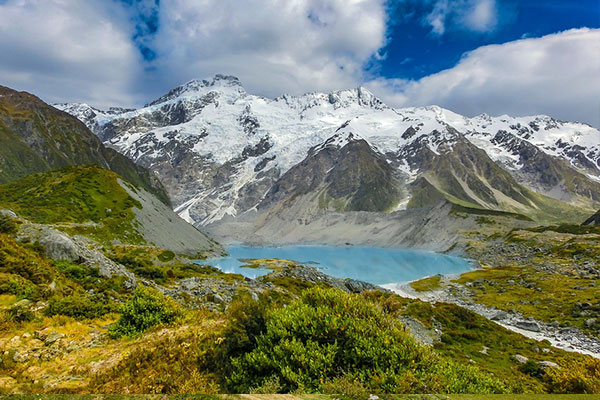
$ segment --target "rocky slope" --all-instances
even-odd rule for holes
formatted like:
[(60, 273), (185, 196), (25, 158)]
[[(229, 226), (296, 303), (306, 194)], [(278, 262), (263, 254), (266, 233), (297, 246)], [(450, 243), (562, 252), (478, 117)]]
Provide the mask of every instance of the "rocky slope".
[(99, 139), (77, 119), (46, 104), (35, 96), (25, 92), (18, 92), (0, 85), (0, 184), (13, 181), (33, 173), (46, 171), (69, 165), (95, 164), (118, 173), (128, 181), (149, 191), (169, 205), (169, 199), (164, 188), (153, 173), (113, 150), (105, 147)]
[(427, 207), (446, 201), (466, 207), (519, 213), (541, 220), (577, 220), (600, 205), (600, 132), (589, 125), (559, 121), (547, 116), (516, 117), (484, 115), (468, 118), (436, 106), (400, 109), (388, 107), (364, 88), (327, 93), (314, 93), (269, 99), (247, 93), (236, 77), (217, 75), (212, 80), (190, 81), (138, 110), (98, 110), (84, 104), (62, 104), (57, 107), (78, 117), (108, 145), (157, 173), (169, 192), (177, 213), (196, 225), (219, 225), (227, 221), (240, 221), (272, 215), (274, 210), (289, 211), (294, 204), (315, 204), (313, 216), (327, 214), (322, 212), (391, 211)]

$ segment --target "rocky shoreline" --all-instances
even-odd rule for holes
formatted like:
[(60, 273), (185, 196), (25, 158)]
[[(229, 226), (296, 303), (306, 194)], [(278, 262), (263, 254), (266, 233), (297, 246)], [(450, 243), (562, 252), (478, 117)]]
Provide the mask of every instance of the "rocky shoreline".
[(527, 318), (517, 312), (509, 312), (475, 303), (471, 299), (468, 290), (462, 285), (449, 281), (450, 277), (443, 277), (447, 285), (441, 289), (427, 292), (417, 292), (407, 283), (385, 285), (386, 288), (404, 297), (414, 298), (429, 302), (445, 302), (455, 304), (481, 315), (503, 327), (526, 337), (539, 341), (548, 340), (552, 346), (563, 350), (590, 355), (596, 358), (600, 358), (600, 340), (587, 335), (576, 327), (563, 327), (556, 322), (548, 324), (531, 318)]

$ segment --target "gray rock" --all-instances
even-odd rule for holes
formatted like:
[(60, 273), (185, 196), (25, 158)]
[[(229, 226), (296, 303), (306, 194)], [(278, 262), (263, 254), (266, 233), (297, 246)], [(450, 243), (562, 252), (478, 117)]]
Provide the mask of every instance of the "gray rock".
[(367, 290), (371, 290), (380, 289), (380, 288), (372, 284), (365, 282), (352, 279), (345, 279), (344, 282), (345, 287), (352, 293), (361, 293)]
[(585, 327), (589, 329), (595, 327), (593, 326), (597, 325), (597, 319), (595, 318), (590, 318), (585, 321)]
[(534, 332), (540, 332), (541, 330), (540, 326), (536, 321), (532, 321), (525, 320), (521, 321), (516, 321), (515, 326), (521, 329), (522, 329)]
[(40, 237), (38, 241), (43, 246), (46, 257), (56, 260), (61, 260), (76, 261), (80, 258), (78, 254), (77, 247), (68, 235), (52, 229), (49, 229), (44, 236)]
[(524, 356), (519, 354), (515, 354), (513, 357), (515, 360), (522, 364), (526, 363), (529, 359), (528, 358)]
[(224, 298), (218, 294), (214, 294), (212, 298), (212, 301), (217, 304), (225, 304), (226, 302)]
[(490, 319), (493, 321), (501, 321), (507, 319), (509, 316), (508, 312), (502, 311), (501, 310), (492, 315)]
[(538, 365), (544, 369), (551, 368), (559, 368), (561, 367), (557, 364), (553, 362), (549, 361), (542, 361), (538, 362)]
[(65, 335), (57, 332), (52, 332), (45, 338), (44, 342), (46, 346), (52, 345), (53, 344), (61, 339), (65, 337)]
[(0, 209), (0, 215), (3, 215), (12, 218), (18, 218), (17, 214), (10, 210), (6, 209)]

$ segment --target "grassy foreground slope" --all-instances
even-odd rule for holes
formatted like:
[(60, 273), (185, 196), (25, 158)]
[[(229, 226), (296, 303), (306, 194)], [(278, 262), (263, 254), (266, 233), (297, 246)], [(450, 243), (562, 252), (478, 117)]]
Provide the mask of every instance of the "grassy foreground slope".
[(598, 263), (600, 256), (600, 228), (596, 226), (559, 225), (531, 228), (515, 229), (505, 234), (480, 235), (471, 241), (467, 251), (487, 267), (483, 269), (463, 274), (457, 282), (467, 284), (475, 301), (490, 306), (503, 310), (515, 310), (526, 316), (549, 323), (556, 323), (562, 326), (574, 326), (590, 334), (600, 338), (600, 269)]
[[(251, 283), (240, 287), (227, 309), (210, 307), (189, 308), (183, 303), (179, 305), (155, 288), (128, 288), (121, 277), (104, 278), (85, 266), (46, 259), (34, 243), (19, 243), (9, 228), (0, 234), (0, 272), (4, 279), (0, 288), (0, 391), (4, 393), (138, 393), (301, 392), (348, 393), (354, 398), (368, 398), (369, 393), (404, 392), (535, 392), (598, 392), (598, 362), (589, 357), (553, 349), (546, 344), (525, 339), (457, 306), (445, 304), (433, 305), (384, 293), (349, 294), (337, 289), (328, 289), (326, 283), (305, 281), (291, 274), (285, 280), (265, 277), (274, 286), (253, 297)], [(558, 370), (525, 369), (513, 358), (515, 354), (559, 364)], [(198, 279), (205, 275), (225, 283), (230, 277), (206, 270), (195, 274)], [(428, 335), (434, 338), (429, 346), (413, 338)], [(215, 298), (203, 300), (207, 307)], [(300, 267), (288, 266), (288, 272)]]

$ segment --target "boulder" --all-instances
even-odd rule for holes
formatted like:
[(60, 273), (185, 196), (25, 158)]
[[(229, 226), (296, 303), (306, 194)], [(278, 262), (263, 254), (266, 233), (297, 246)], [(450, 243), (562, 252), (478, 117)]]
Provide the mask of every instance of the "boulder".
[(43, 246), (46, 257), (56, 260), (78, 261), (80, 258), (78, 254), (77, 247), (70, 237), (63, 233), (52, 229), (48, 229), (45, 235), (39, 238), (39, 243)]
[(549, 361), (542, 361), (538, 362), (538, 364), (542, 369), (553, 368), (559, 368), (561, 367), (557, 364), (553, 362)]
[(594, 327), (598, 324), (598, 320), (595, 318), (590, 318), (585, 321), (585, 327), (589, 329), (593, 328)]
[(529, 360), (528, 357), (522, 356), (524, 355), (516, 354), (513, 357), (515, 360), (522, 364), (524, 364)]
[(541, 331), (540, 326), (536, 321), (523, 320), (521, 321), (517, 321), (515, 324), (516, 327), (533, 332), (539, 332)]
[(502, 311), (501, 310), (492, 315), (490, 319), (493, 321), (501, 321), (507, 319), (509, 316), (508, 312)]
[(45, 338), (44, 342), (46, 346), (49, 346), (56, 342), (65, 337), (65, 335), (57, 332), (52, 332)]

